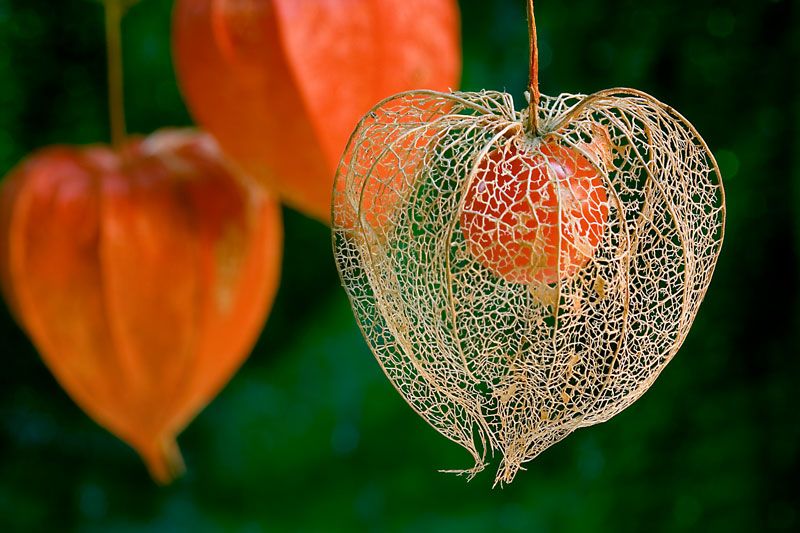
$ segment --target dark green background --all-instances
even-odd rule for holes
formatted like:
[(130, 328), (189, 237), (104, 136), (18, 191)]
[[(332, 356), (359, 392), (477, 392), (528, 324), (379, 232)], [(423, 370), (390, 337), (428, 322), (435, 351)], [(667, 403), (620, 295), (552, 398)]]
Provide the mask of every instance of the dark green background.
[[(133, 452), (86, 417), (60, 389), (5, 309), (0, 311), (0, 527), (7, 531), (169, 531), (376, 530), (409, 531), (730, 531), (791, 530), (800, 527), (798, 496), (800, 333), (798, 266), (800, 195), (800, 1), (656, 0), (538, 1), (542, 92), (588, 92), (612, 86), (637, 87), (676, 107), (695, 124), (719, 159), (728, 195), (727, 237), (715, 278), (692, 331), (679, 354), (644, 398), (608, 423), (579, 431), (543, 454), (507, 488), (491, 490), (491, 469), (469, 482), (435, 470), (471, 466), (469, 455), (431, 429), (407, 406), (383, 376), (357, 330), (335, 272), (327, 228), (287, 210), (285, 268), (280, 296), (257, 348), (240, 373), (180, 438), (189, 473), (169, 488), (156, 487)], [(51, 143), (90, 143), (108, 139), (102, 13), (98, 4), (82, 0), (0, 0), (0, 174), (4, 174), (28, 152)], [(129, 129), (137, 133), (190, 122), (176, 87), (169, 53), (169, 0), (143, 0), (124, 21)], [(520, 102), (527, 75), (527, 47), (523, 0), (463, 0), (464, 89), (508, 89)]]

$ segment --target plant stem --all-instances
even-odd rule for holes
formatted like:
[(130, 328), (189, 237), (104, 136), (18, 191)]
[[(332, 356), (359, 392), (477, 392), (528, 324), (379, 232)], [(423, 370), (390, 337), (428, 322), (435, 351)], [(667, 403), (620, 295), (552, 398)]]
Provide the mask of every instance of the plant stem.
[(125, 7), (122, 0), (104, 0), (105, 12), (105, 22), (107, 54), (109, 113), (111, 132), (111, 140), (114, 148), (119, 149), (125, 140), (126, 134), (124, 103), (123, 71), (122, 60), (121, 22)]
[(528, 122), (528, 127), (531, 134), (536, 135), (538, 130), (538, 108), (541, 95), (539, 90), (538, 75), (539, 62), (537, 36), (534, 12), (534, 0), (528, 0), (527, 5), (527, 13), (529, 29), (530, 63), (529, 61), (530, 69), (529, 94), (530, 96)]

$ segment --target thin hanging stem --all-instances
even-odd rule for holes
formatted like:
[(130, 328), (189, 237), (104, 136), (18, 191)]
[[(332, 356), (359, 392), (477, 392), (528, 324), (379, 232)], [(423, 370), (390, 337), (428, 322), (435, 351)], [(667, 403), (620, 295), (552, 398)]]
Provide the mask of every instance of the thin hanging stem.
[(539, 63), (537, 36), (534, 12), (534, 0), (528, 0), (527, 5), (527, 13), (529, 29), (530, 57), (530, 71), (529, 92), (530, 100), (529, 104), (528, 127), (531, 134), (536, 135), (538, 130), (538, 108), (541, 96), (539, 89), (538, 75)]
[(112, 145), (116, 148), (121, 148), (126, 136), (126, 127), (125, 118), (122, 55), (121, 26), (122, 17), (126, 8), (123, 4), (124, 0), (104, 0), (107, 53), (108, 86), (109, 96), (109, 111)]

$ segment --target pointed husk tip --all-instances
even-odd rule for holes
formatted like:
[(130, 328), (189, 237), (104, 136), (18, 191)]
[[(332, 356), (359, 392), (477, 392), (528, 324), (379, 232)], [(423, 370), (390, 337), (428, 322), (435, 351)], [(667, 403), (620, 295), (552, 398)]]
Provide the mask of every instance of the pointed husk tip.
[(185, 472), (185, 465), (180, 450), (174, 437), (169, 436), (155, 441), (145, 446), (136, 447), (138, 452), (145, 464), (153, 480), (160, 485), (164, 486), (169, 484)]

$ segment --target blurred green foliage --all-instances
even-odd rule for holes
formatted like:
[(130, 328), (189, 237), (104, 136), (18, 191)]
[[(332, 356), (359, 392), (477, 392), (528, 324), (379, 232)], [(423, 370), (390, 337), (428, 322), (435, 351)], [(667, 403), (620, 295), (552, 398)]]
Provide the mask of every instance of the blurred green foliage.
[[(0, 529), (7, 531), (271, 531), (275, 530), (512, 531), (775, 531), (800, 529), (798, 490), (800, 423), (796, 390), (800, 373), (799, 251), (800, 247), (800, 3), (795, 0), (590, 0), (570, 2), (537, 1), (543, 93), (589, 92), (612, 86), (638, 87), (675, 107), (697, 126), (720, 161), (728, 196), (727, 238), (717, 272), (695, 325), (682, 350), (651, 390), (637, 403), (605, 425), (580, 430), (530, 464), (510, 487), (491, 490), (492, 472), (486, 471), (470, 483), (435, 470), (471, 466), (467, 454), (429, 428), (402, 400), (382, 374), (358, 332), (336, 275), (327, 228), (287, 210), (284, 278), (277, 304), (255, 352), (239, 374), (179, 439), (189, 468), (186, 476), (167, 489), (153, 485), (134, 452), (88, 419), (58, 386), (6, 310), (0, 311)], [(4, 174), (28, 152), (50, 143), (88, 143), (108, 140), (101, 7), (85, 0), (0, 0), (0, 174)], [(128, 122), (133, 133), (190, 123), (172, 72), (169, 44), (170, 0), (143, 0), (124, 22)], [(521, 103), (527, 75), (527, 43), (523, 0), (463, 0), (464, 89), (508, 89)]]

